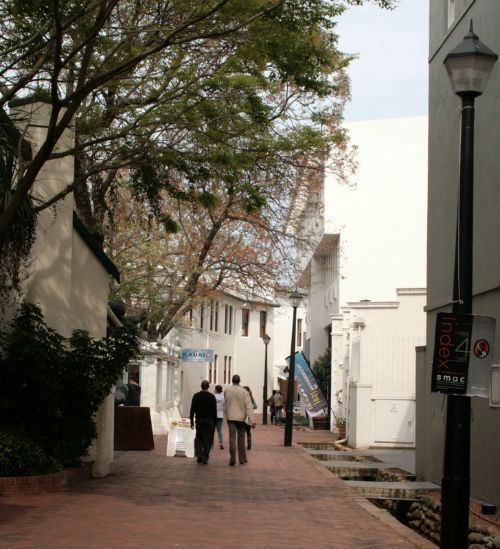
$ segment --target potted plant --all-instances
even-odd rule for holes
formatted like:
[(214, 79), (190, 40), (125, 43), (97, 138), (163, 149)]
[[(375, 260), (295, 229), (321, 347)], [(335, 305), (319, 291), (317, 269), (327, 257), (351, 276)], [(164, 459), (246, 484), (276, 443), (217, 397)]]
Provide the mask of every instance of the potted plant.
[[(339, 436), (339, 440), (346, 439), (346, 418), (341, 416), (337, 416), (334, 411), (335, 424), (338, 430)], [(342, 403), (341, 397), (342, 389), (339, 389), (335, 394), (336, 399), (339, 409), (341, 409)]]
[(339, 417), (335, 416), (335, 423), (338, 430), (339, 435), (339, 439), (345, 439), (346, 437), (346, 418), (344, 417)]

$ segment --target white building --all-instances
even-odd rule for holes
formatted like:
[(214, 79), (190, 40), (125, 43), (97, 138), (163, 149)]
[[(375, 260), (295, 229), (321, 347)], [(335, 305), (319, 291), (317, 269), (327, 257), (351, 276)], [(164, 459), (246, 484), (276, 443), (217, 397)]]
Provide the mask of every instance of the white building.
[[(141, 406), (150, 406), (154, 435), (167, 433), (170, 419), (177, 417), (188, 417), (193, 394), (199, 391), (202, 380), (207, 379), (211, 385), (211, 391), (217, 383), (224, 387), (231, 384), (232, 375), (237, 374), (241, 376), (241, 385), (250, 387), (258, 406), (256, 413), (262, 413), (265, 363), (265, 346), (261, 337), (267, 334), (271, 339), (267, 349), (268, 367), (267, 375), (268, 395), (277, 385), (277, 380), (286, 364), (286, 358), (290, 353), (292, 323), (290, 307), (283, 307), (273, 302), (220, 293), (214, 298), (208, 300), (187, 312), (182, 323), (159, 344), (150, 344), (145, 357), (140, 366)], [(209, 350), (213, 352), (213, 362), (181, 361), (181, 352), (190, 350)], [(297, 350), (301, 350), (301, 332), (297, 337)]]
[[(366, 121), (346, 124), (352, 143), (357, 149), (358, 168), (349, 186), (339, 184), (332, 174), (326, 176), (322, 196), (312, 196), (307, 206), (311, 219), (305, 225), (318, 245), (313, 255), (302, 260), (305, 265), (300, 283), (308, 294), (306, 306), (306, 354), (312, 363), (329, 347), (333, 347), (332, 405), (334, 412), (347, 416), (349, 442), (358, 445), (374, 444), (382, 437), (385, 444), (414, 444), (414, 419), (410, 430), (395, 437), (379, 431), (389, 425), (395, 413), (384, 408), (392, 397), (401, 396), (408, 402), (400, 410), (403, 415), (414, 405), (414, 361), (403, 364), (404, 376), (395, 370), (390, 373), (402, 384), (395, 392), (388, 389), (387, 371), (377, 365), (390, 348), (374, 348), (355, 364), (358, 368), (363, 364), (363, 378), (355, 374), (343, 360), (352, 359), (352, 349), (346, 354), (340, 350), (345, 344), (344, 337), (348, 334), (355, 336), (349, 317), (364, 300), (372, 300), (372, 305), (378, 313), (383, 307), (404, 316), (407, 298), (401, 294), (396, 302), (388, 302), (396, 287), (419, 288), (425, 287), (427, 140), (427, 117), (412, 117), (399, 119)], [(424, 337), (423, 292), (419, 290), (418, 306), (416, 295), (411, 298), (419, 329), (415, 331), (411, 325), (404, 325), (406, 336), (399, 332), (399, 336), (413, 338), (421, 344)], [(373, 313), (369, 328), (363, 332), (364, 345), (368, 345), (367, 334), (390, 333), (393, 315), (381, 315)], [(336, 409), (335, 394), (341, 388), (343, 392), (343, 411)], [(339, 375), (339, 365), (347, 370)], [(339, 332), (344, 343), (339, 343)], [(405, 302), (400, 308), (399, 299)]]
[[(69, 192), (64, 199), (60, 200), (51, 208), (47, 208), (38, 215), (36, 237), (31, 252), (27, 278), (23, 282), (23, 298), (41, 307), (47, 325), (65, 337), (70, 337), (73, 330), (86, 330), (93, 338), (100, 339), (106, 336), (108, 314), (113, 317), (108, 308), (108, 298), (110, 275), (119, 281), (119, 273), (114, 265), (95, 242), (73, 212), (73, 195)], [(92, 475), (99, 477), (107, 475), (113, 458), (114, 388), (104, 400), (96, 414), (97, 436), (84, 460), (92, 463)], [(17, 127), (29, 142), (34, 155), (44, 141), (50, 117), (50, 105), (31, 98), (24, 98), (10, 102), (10, 114)], [(74, 178), (74, 157), (69, 155), (45, 163), (38, 176), (32, 193), (44, 200), (49, 200), (63, 190)], [(74, 133), (69, 129), (63, 133), (56, 146), (55, 151), (73, 149)]]
[(358, 165), (356, 173), (350, 179), (351, 186), (339, 185), (332, 174), (326, 177), (324, 193), (324, 224), (326, 233), (339, 234), (340, 261), (339, 270), (341, 279), (339, 292), (340, 304), (367, 299), (384, 301), (391, 297), (396, 287), (424, 287), (426, 279), (427, 135), (427, 117), (409, 117), (403, 118), (365, 121), (346, 124), (352, 144), (357, 148), (356, 158)]
[(415, 347), (425, 343), (425, 314), (426, 290), (419, 288), (397, 289), (397, 301), (371, 301), (349, 302), (340, 315), (332, 315), (332, 395), (338, 394), (342, 403), (341, 407), (333, 405), (336, 417), (347, 417), (347, 434), (350, 445), (356, 447), (382, 446), (411, 447), (415, 446), (415, 366), (416, 358)]

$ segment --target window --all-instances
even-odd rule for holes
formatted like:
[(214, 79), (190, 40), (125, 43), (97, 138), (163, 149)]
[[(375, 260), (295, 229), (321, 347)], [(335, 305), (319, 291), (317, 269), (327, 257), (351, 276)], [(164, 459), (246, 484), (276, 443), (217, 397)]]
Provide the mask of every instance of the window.
[(263, 338), (266, 334), (267, 311), (261, 311), (260, 314), (260, 337)]
[(213, 331), (217, 332), (218, 330), (218, 321), (219, 309), (219, 305), (218, 301), (214, 300), (211, 301), (210, 312), (210, 330)]
[(302, 347), (302, 319), (297, 319), (297, 332), (296, 343), (297, 347)]
[(243, 336), (247, 337), (249, 333), (249, 316), (250, 310), (248, 309), (242, 309), (242, 336)]
[(204, 327), (204, 306), (202, 303), (200, 306), (200, 331), (202, 331)]
[(233, 333), (232, 332), (232, 321), (233, 307), (229, 305), (225, 305), (224, 324), (224, 333), (229, 334)]
[(231, 381), (232, 356), (224, 356), (224, 384), (229, 384)]
[(214, 361), (211, 363), (209, 363), (209, 373), (208, 380), (210, 384), (216, 384), (217, 382), (217, 355), (214, 355)]

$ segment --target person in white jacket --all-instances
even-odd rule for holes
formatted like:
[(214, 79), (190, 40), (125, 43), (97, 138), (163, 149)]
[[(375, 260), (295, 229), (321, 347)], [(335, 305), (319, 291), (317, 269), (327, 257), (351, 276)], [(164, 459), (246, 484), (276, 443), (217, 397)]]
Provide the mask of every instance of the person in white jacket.
[(224, 449), (223, 442), (223, 438), (222, 427), (225, 409), (225, 400), (223, 392), (223, 389), (221, 385), (215, 385), (215, 396), (217, 403), (217, 431), (220, 449)]
[(245, 438), (245, 428), (247, 416), (250, 423), (251, 429), (256, 427), (252, 402), (248, 391), (239, 385), (240, 381), (240, 376), (236, 374), (232, 378), (232, 385), (224, 391), (226, 415), (229, 431), (230, 460), (229, 465), (234, 466), (236, 462), (236, 452), (238, 455), (238, 460), (241, 465), (247, 464)]

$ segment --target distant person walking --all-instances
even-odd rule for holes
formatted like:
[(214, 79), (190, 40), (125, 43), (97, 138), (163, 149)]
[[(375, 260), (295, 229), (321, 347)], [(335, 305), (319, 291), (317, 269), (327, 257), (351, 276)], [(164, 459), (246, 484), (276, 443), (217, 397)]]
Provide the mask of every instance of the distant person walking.
[(196, 418), (195, 454), (197, 455), (197, 463), (208, 464), (210, 450), (213, 444), (214, 433), (217, 422), (217, 402), (215, 396), (208, 391), (209, 387), (209, 381), (203, 380), (201, 384), (201, 391), (193, 395), (190, 412), (191, 428), (194, 428), (194, 418)]
[(271, 424), (273, 424), (275, 419), (275, 415), (274, 396), (277, 391), (273, 389), (272, 391), (272, 395), (268, 398), (267, 403), (270, 409), (270, 420)]
[(275, 412), (275, 423), (276, 425), (284, 423), (283, 422), (282, 414), (283, 408), (283, 399), (279, 389), (278, 391), (277, 389), (276, 393), (273, 398), (274, 402)]
[(222, 427), (225, 409), (225, 401), (222, 386), (220, 385), (216, 385), (215, 390), (215, 396), (217, 403), (217, 430), (220, 449), (224, 449), (223, 442), (223, 438)]
[[(247, 416), (245, 424), (245, 430), (247, 437), (247, 450), (250, 450), (252, 446), (251, 426), (249, 418)], [(253, 410), (257, 409), (258, 406), (254, 399), (251, 391), (249, 387), (248, 386), (244, 386), (244, 387), (248, 392), (250, 396), (252, 402)]]
[(240, 376), (236, 374), (232, 378), (232, 385), (226, 389), (224, 393), (226, 410), (226, 415), (229, 431), (230, 460), (229, 465), (234, 466), (236, 462), (236, 452), (238, 456), (239, 463), (244, 465), (247, 461), (245, 442), (245, 428), (247, 416), (251, 427), (255, 429), (255, 422), (252, 402), (248, 391), (239, 385), (240, 381)]

